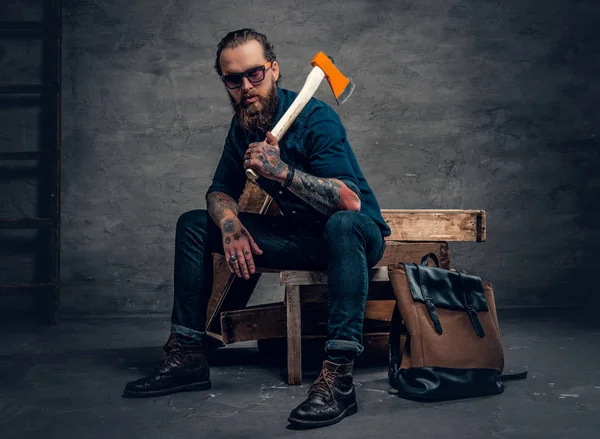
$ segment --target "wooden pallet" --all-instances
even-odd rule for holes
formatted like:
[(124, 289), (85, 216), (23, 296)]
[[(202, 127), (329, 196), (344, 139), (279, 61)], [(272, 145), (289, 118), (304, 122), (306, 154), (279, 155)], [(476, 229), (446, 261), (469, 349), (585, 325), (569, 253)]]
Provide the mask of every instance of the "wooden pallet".
[[(250, 280), (239, 279), (230, 273), (223, 255), (214, 254), (214, 278), (213, 289), (207, 313), (207, 332), (213, 340), (222, 345), (251, 340), (265, 341), (286, 340), (288, 363), (288, 383), (301, 384), (301, 348), (303, 339), (324, 339), (326, 332), (326, 314), (327, 273), (319, 271), (284, 271), (259, 268)], [(426, 253), (436, 253), (443, 268), (451, 268), (449, 242), (484, 242), (486, 238), (486, 213), (482, 210), (383, 209), (382, 214), (391, 229), (391, 235), (386, 238), (387, 248), (380, 262), (370, 272), (369, 293), (365, 315), (364, 335), (379, 340), (388, 329), (392, 311), (395, 303), (387, 275), (387, 265), (399, 262), (419, 262)], [(280, 273), (280, 283), (286, 286), (285, 301), (259, 306), (246, 307), (262, 273)], [(268, 215), (281, 213), (273, 201), (255, 184), (249, 182), (239, 202), (240, 211), (256, 212)]]

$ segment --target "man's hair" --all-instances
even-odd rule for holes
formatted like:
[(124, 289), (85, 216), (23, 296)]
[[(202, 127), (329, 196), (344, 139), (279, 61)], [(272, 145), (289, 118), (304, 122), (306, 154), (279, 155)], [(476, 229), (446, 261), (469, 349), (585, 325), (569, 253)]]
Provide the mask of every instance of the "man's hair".
[[(220, 63), (220, 56), (223, 50), (227, 48), (235, 48), (247, 42), (254, 40), (258, 41), (261, 45), (264, 51), (265, 58), (270, 62), (276, 61), (276, 57), (274, 47), (267, 39), (265, 35), (249, 28), (245, 28), (230, 32), (220, 41), (217, 47), (215, 66), (216, 71), (220, 77), (222, 74)], [(281, 72), (276, 83), (278, 84), (281, 77)]]

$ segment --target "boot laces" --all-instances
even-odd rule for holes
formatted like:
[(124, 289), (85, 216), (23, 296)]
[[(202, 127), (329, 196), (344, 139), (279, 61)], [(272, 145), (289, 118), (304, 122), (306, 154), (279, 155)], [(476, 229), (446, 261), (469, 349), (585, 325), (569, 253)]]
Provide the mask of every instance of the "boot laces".
[(311, 386), (308, 391), (309, 394), (318, 393), (324, 395), (328, 394), (333, 395), (333, 386), (337, 376), (337, 373), (329, 370), (323, 367), (319, 376), (315, 382)]

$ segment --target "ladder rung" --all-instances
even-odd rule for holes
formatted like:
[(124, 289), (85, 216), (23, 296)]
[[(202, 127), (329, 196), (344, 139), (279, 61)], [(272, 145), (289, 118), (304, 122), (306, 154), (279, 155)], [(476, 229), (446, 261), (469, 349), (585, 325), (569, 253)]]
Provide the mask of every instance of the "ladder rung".
[(56, 153), (51, 152), (33, 151), (28, 152), (12, 152), (0, 153), (0, 160), (56, 160)]
[(41, 229), (53, 227), (52, 226), (54, 222), (52, 218), (0, 218), (0, 229)]
[(56, 84), (50, 85), (33, 84), (29, 85), (14, 85), (0, 86), (0, 94), (33, 94), (53, 92), (58, 92), (58, 85)]
[(15, 293), (29, 290), (33, 290), (45, 288), (54, 287), (58, 284), (56, 281), (48, 281), (50, 282), (28, 283), (22, 283), (12, 284), (0, 285), (0, 294)]
[(36, 94), (20, 95), (0, 94), (0, 108), (18, 108), (35, 107), (39, 108), (44, 101), (45, 95)]
[(21, 22), (17, 21), (0, 21), (0, 37), (41, 37), (44, 33), (44, 25), (42, 22), (24, 21)]

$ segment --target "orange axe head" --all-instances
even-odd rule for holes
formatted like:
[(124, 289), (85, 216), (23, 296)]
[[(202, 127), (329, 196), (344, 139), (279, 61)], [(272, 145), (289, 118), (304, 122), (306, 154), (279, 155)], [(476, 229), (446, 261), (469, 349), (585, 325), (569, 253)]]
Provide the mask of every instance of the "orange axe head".
[(329, 84), (333, 92), (335, 98), (338, 105), (342, 104), (349, 98), (353, 91), (355, 86), (351, 81), (340, 72), (334, 64), (332, 59), (320, 51), (312, 60), (311, 63), (313, 67), (318, 67), (322, 69)]

